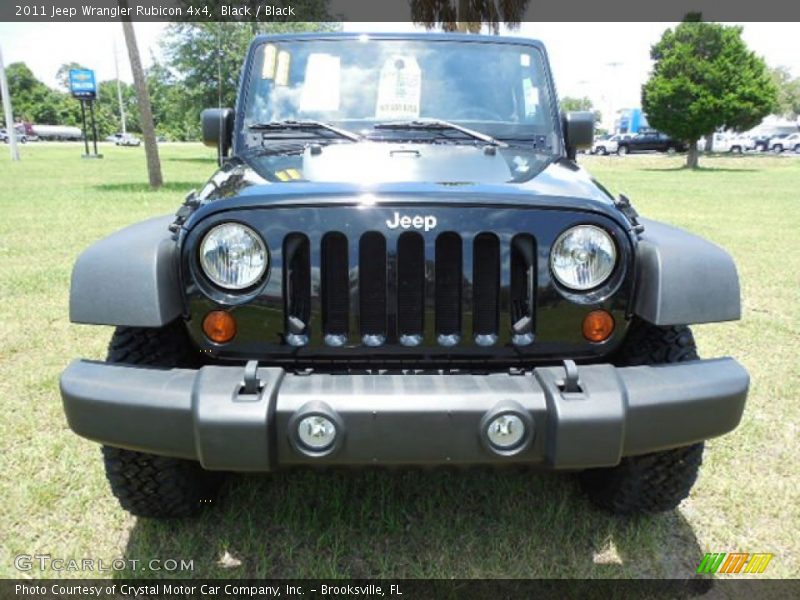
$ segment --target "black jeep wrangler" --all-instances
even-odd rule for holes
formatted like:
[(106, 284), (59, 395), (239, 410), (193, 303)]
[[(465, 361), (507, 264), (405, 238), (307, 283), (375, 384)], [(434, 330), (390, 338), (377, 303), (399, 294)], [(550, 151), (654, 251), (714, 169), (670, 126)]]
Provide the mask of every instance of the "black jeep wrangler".
[(614, 198), (575, 162), (576, 150), (592, 144), (592, 113), (560, 114), (545, 50), (537, 41), (478, 36), (317, 34), (257, 37), (246, 57), (236, 109), (210, 109), (202, 115), (205, 142), (217, 148), (221, 167), (198, 193), (191, 193), (176, 214), (128, 227), (96, 243), (78, 258), (71, 280), (70, 317), (73, 322), (116, 326), (105, 362), (75, 360), (60, 377), (68, 424), (78, 434), (102, 444), (108, 478), (124, 509), (142, 516), (182, 516), (198, 509), (214, 494), (225, 471), (262, 472), (300, 465), (526, 465), (577, 472), (592, 501), (619, 514), (671, 510), (687, 495), (697, 476), (704, 440), (733, 430), (741, 419), (749, 375), (732, 357), (699, 361), (689, 324), (739, 319), (740, 295), (736, 269), (729, 255), (715, 245), (671, 226), (640, 218), (626, 197)]

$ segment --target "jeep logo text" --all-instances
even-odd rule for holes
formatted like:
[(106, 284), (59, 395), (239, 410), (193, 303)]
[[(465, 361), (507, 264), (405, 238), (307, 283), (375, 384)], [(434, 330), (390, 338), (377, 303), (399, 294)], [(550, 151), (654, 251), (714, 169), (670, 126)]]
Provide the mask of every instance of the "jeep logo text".
[(437, 224), (437, 220), (435, 216), (431, 215), (416, 215), (412, 216), (402, 215), (395, 211), (393, 220), (386, 220), (387, 227), (391, 229), (396, 229), (399, 227), (405, 229), (413, 228), (418, 229), (423, 229), (427, 232), (435, 228)]

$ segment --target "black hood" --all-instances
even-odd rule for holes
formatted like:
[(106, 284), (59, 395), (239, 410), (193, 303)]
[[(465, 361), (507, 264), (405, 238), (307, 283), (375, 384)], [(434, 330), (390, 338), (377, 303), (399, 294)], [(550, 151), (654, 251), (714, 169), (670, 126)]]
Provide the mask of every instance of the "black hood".
[(282, 153), (253, 152), (229, 160), (209, 181), (198, 196), (202, 205), (212, 205), (198, 211), (203, 214), (240, 206), (275, 206), (279, 205), (352, 203), (355, 196), (361, 203), (367, 195), (373, 202), (493, 204), (579, 209), (616, 215), (612, 196), (584, 170), (572, 161), (536, 152), (521, 146), (489, 147), (478, 145), (430, 144), (403, 144), (379, 142), (337, 143), (322, 147), (306, 146), (286, 147)]

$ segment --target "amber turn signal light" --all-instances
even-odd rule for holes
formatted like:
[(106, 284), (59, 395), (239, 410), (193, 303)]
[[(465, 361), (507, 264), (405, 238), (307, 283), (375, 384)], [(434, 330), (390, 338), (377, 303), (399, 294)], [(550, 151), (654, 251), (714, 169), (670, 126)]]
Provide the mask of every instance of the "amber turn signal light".
[(609, 338), (614, 329), (614, 320), (610, 313), (604, 310), (596, 310), (588, 313), (583, 320), (582, 329), (583, 336), (588, 340), (595, 343), (604, 341)]
[(204, 318), (202, 327), (205, 334), (210, 340), (216, 343), (225, 343), (230, 341), (236, 335), (236, 322), (233, 316), (228, 312), (217, 310), (208, 313)]

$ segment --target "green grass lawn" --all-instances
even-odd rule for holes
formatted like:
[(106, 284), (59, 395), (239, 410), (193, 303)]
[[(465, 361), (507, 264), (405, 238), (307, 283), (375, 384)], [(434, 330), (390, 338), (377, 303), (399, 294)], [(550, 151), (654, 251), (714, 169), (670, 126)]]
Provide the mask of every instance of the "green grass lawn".
[[(800, 161), (794, 157), (703, 157), (703, 171), (681, 171), (682, 157), (580, 158), (612, 191), (628, 193), (641, 213), (684, 227), (727, 248), (735, 257), (743, 281), (744, 320), (695, 328), (702, 356), (733, 355), (749, 369), (753, 383), (743, 422), (734, 433), (708, 443), (702, 472), (690, 498), (674, 512), (650, 518), (619, 519), (593, 509), (580, 493), (572, 476), (524, 471), (297, 471), (268, 476), (234, 476), (217, 504), (197, 519), (161, 523), (134, 519), (121, 510), (107, 488), (98, 447), (72, 434), (65, 423), (58, 391), (58, 373), (75, 357), (103, 358), (111, 328), (70, 325), (68, 321), (68, 286), (71, 267), (79, 252), (98, 238), (137, 220), (174, 211), (187, 191), (201, 185), (214, 168), (213, 152), (198, 145), (163, 145), (162, 159), (167, 186), (159, 192), (147, 191), (143, 149), (104, 147), (102, 161), (81, 160), (79, 145), (24, 145), (20, 164), (0, 155), (0, 474), (0, 577), (17, 577), (12, 558), (19, 554), (46, 554), (64, 558), (193, 559), (195, 576), (362, 577), (572, 577), (691, 576), (704, 552), (774, 552), (767, 576), (800, 577), (800, 445), (798, 441), (800, 369), (797, 359), (800, 342)], [(227, 553), (242, 564), (227, 567), (219, 560)], [(142, 571), (121, 573), (136, 577), (156, 575)]]

